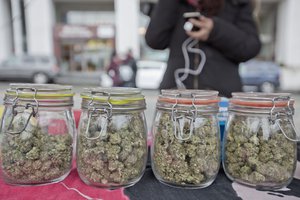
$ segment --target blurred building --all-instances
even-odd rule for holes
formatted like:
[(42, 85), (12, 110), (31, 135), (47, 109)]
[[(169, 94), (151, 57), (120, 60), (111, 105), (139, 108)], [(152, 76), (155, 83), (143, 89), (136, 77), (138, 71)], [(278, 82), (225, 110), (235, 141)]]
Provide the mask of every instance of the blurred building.
[[(141, 14), (141, 4), (143, 5), (147, 2), (157, 2), (157, 0), (0, 0), (0, 61), (13, 54), (40, 54), (52, 56), (56, 56), (62, 68), (71, 71), (93, 71), (106, 65), (109, 61), (111, 52), (115, 49), (120, 53), (125, 53), (127, 50), (132, 49), (136, 57), (140, 57), (145, 45), (140, 39), (144, 35), (147, 24), (147, 17)], [(300, 25), (296, 22), (300, 17), (300, 12), (296, 9), (300, 8), (300, 0), (256, 0), (257, 4), (255, 13), (256, 12), (261, 34), (261, 38), (264, 44), (260, 55), (261, 59), (272, 60), (289, 67), (294, 67), (300, 70), (300, 56), (298, 56), (298, 50), (300, 47)]]
[(103, 68), (109, 61), (110, 55), (115, 48), (118, 53), (126, 53), (130, 48), (137, 58), (140, 54), (139, 28), (140, 0), (0, 0), (0, 61), (12, 54), (20, 55), (25, 53), (43, 55), (56, 56), (62, 68), (71, 71), (92, 71), (98, 68)]

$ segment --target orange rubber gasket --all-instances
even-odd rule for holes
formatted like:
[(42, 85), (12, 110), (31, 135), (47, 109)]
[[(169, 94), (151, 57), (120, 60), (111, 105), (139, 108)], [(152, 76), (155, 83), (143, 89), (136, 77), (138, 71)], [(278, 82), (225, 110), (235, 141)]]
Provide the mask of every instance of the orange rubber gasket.
[(206, 105), (215, 103), (219, 103), (220, 101), (220, 99), (215, 99), (199, 100), (187, 99), (183, 99), (177, 98), (179, 99), (167, 98), (159, 98), (159, 101), (162, 102), (174, 104), (176, 104), (177, 101), (177, 104), (192, 105), (194, 103), (196, 105)]
[[(274, 105), (274, 103), (269, 101), (249, 101), (235, 100), (231, 99), (230, 102), (231, 103), (238, 105), (244, 106), (255, 107), (273, 107)], [(286, 107), (288, 106), (288, 102), (286, 101), (277, 101), (279, 102), (275, 102), (275, 107)], [(294, 100), (291, 100), (290, 103), (290, 105), (292, 105), (294, 104)]]

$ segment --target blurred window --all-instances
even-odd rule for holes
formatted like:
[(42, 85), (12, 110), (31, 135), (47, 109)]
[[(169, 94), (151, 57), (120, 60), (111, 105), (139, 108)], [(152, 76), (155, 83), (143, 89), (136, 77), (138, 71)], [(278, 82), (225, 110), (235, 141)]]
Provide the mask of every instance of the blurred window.
[(49, 63), (50, 62), (50, 58), (44, 57), (43, 57), (39, 58), (38, 62), (39, 61), (43, 63)]
[(15, 66), (19, 64), (20, 63), (19, 59), (18, 59), (15, 57), (11, 57), (11, 58), (4, 62), (4, 66)]
[(34, 63), (35, 61), (36, 60), (32, 57), (23, 57), (22, 59), (22, 63)]
[(114, 24), (115, 22), (115, 13), (112, 11), (68, 11), (66, 15), (66, 20), (68, 24), (81, 25), (90, 25), (109, 24)]

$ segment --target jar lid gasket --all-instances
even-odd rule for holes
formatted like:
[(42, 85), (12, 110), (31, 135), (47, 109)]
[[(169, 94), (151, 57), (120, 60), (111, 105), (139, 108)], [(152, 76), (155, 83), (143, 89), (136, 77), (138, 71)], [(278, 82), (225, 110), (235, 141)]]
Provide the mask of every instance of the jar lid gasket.
[(106, 88), (99, 87), (97, 88), (87, 88), (83, 90), (85, 91), (81, 93), (81, 96), (83, 100), (83, 107), (87, 107), (92, 104), (90, 103), (92, 102), (96, 105), (98, 104), (105, 103), (110, 105), (113, 106), (113, 109), (117, 109), (119, 107), (125, 108), (123, 107), (125, 106), (137, 108), (145, 108), (145, 99), (144, 95), (141, 94), (141, 89), (135, 88), (120, 87)]
[(233, 97), (229, 100), (230, 104), (235, 105), (247, 107), (269, 108), (275, 107), (280, 108), (292, 106), (294, 103), (294, 99), (290, 98), (291, 93), (270, 93), (250, 92), (240, 92), (238, 93), (232, 93)]
[(65, 97), (72, 97), (74, 96), (74, 92), (72, 92), (72, 86), (67, 86), (55, 84), (31, 84), (27, 83), (25, 84), (21, 84), (11, 83), (9, 89), (7, 89), (5, 94), (11, 96), (16, 96), (19, 98), (26, 98), (47, 99), (57, 99)]
[(217, 103), (221, 100), (218, 96), (218, 92), (217, 91), (209, 90), (193, 90), (187, 89), (189, 90), (162, 90), (162, 94), (159, 97), (158, 101), (160, 102), (173, 104), (192, 105), (192, 104), (197, 105), (205, 105)]

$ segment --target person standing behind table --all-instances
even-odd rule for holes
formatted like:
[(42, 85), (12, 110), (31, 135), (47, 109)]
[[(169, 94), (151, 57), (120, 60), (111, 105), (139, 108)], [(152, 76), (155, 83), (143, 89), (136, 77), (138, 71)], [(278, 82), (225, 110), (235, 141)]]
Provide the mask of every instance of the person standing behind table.
[[(179, 68), (184, 68), (185, 64), (182, 49), (183, 42), (189, 37), (199, 40), (198, 47), (206, 54), (206, 62), (200, 75), (195, 76), (189, 75), (184, 82), (185, 88), (204, 89), (211, 89), (219, 91), (222, 96), (230, 97), (232, 92), (242, 91), (242, 85), (238, 70), (239, 63), (246, 61), (256, 56), (259, 52), (261, 45), (254, 20), (252, 14), (252, 9), (250, 0), (159, 0), (152, 14), (150, 23), (147, 30), (145, 37), (147, 44), (154, 49), (161, 49), (170, 48), (170, 53), (165, 74), (160, 85), (161, 89), (175, 88), (176, 86), (174, 75), (175, 70)], [(188, 19), (193, 25), (201, 29), (193, 32), (184, 30), (185, 19), (183, 17), (184, 12), (200, 11), (202, 15), (199, 19)], [(197, 67), (200, 61), (200, 56), (195, 54), (189, 53), (192, 68)]]
[(107, 69), (107, 71), (108, 75), (112, 78), (113, 82), (113, 86), (122, 86), (123, 82), (120, 76), (120, 70), (119, 72), (120, 66), (122, 61), (117, 54), (116, 51), (113, 51), (111, 57), (110, 63)]
[(132, 72), (130, 80), (127, 81), (126, 86), (131, 87), (136, 87), (136, 82), (137, 66), (136, 61), (134, 57), (131, 49), (127, 52), (125, 60), (123, 62), (124, 65), (130, 66), (131, 74)]

